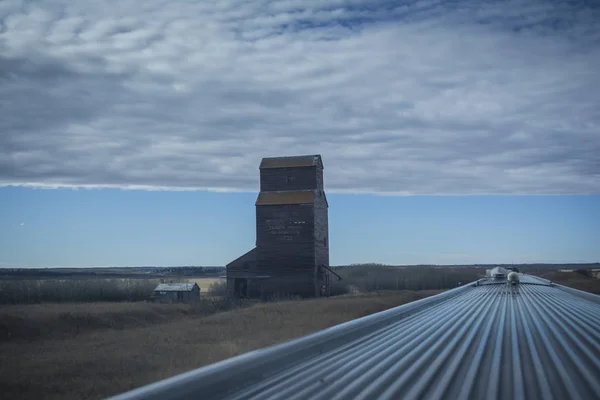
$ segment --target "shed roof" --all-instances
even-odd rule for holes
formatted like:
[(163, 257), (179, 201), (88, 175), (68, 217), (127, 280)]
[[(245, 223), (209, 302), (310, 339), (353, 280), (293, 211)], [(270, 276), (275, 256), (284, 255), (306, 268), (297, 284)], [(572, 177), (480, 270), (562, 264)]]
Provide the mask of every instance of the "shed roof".
[(318, 166), (323, 167), (321, 156), (317, 154), (317, 155), (288, 156), (282, 157), (269, 157), (263, 158), (260, 165), (259, 169), (289, 168), (296, 167), (309, 167)]
[(157, 286), (154, 290), (155, 291), (177, 291), (175, 292), (183, 291), (188, 292), (186, 291), (191, 291), (194, 289), (194, 285), (199, 287), (196, 283), (162, 283)]
[(256, 201), (255, 205), (282, 205), (305, 204), (314, 204), (315, 192), (311, 190), (306, 191), (291, 191), (269, 192), (260, 192)]

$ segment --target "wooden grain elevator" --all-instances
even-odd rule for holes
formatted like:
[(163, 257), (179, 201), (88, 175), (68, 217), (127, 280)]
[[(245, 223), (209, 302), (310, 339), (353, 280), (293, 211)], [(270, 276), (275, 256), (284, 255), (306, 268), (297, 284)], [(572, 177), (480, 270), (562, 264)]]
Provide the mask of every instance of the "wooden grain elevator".
[(320, 155), (263, 158), (260, 165), (260, 191), (255, 204), (256, 210), (256, 247), (227, 265), (227, 278), (228, 294), (233, 297), (262, 297), (298, 295), (304, 297), (316, 297), (328, 295), (330, 278), (329, 259), (328, 204), (324, 190), (323, 165)]

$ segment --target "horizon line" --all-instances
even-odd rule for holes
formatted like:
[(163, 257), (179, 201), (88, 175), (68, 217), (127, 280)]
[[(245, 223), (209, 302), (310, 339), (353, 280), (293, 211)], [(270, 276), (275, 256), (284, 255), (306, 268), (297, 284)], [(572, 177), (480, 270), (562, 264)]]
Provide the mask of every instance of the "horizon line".
[[(260, 192), (260, 188), (254, 189), (247, 189), (227, 187), (194, 187), (147, 185), (125, 184), (84, 184), (40, 183), (0, 183), (0, 188), (25, 188), (37, 190), (51, 190), (68, 189), (76, 191), (79, 190), (89, 190), (108, 189), (126, 191), (163, 192), (197, 192), (220, 193), (234, 193), (257, 194)], [(529, 192), (525, 191), (503, 192), (441, 193), (429, 193), (398, 191), (384, 191), (352, 189), (325, 189), (326, 193), (334, 194), (355, 195), (370, 195), (386, 197), (452, 197), (483, 196), (487, 197), (494, 196), (526, 196), (530, 197), (541, 196), (593, 196), (600, 195), (600, 192)]]
[[(557, 266), (564, 265), (600, 265), (600, 261), (590, 262), (536, 262), (514, 263), (492, 263), (488, 262), (480, 263), (466, 263), (444, 264), (425, 263), (415, 264), (389, 264), (373, 262), (331, 265), (329, 267), (368, 266), (401, 267), (427, 267), (431, 266), (436, 267), (471, 266), (485, 266), (496, 265), (500, 266), (507, 265), (525, 266), (532, 265), (553, 265)], [(92, 268), (103, 269), (149, 268), (226, 268), (226, 265), (169, 265), (165, 266), (159, 265), (140, 265), (118, 266), (8, 266), (0, 264), (0, 270), (5, 269), (88, 269)]]

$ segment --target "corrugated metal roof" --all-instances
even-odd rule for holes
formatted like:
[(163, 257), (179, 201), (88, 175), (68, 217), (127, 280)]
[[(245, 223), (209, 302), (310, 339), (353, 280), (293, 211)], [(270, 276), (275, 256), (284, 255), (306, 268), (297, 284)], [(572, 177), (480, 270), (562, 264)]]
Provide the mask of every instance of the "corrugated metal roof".
[(162, 381), (120, 396), (119, 400), (148, 399), (183, 399), (199, 395), (213, 399), (448, 399), (597, 399), (600, 395), (600, 297), (523, 275), (518, 286), (474, 283), (427, 298), (330, 328), (308, 336), (268, 348), (255, 351)]
[(506, 269), (502, 267), (493, 267), (490, 272), (491, 276), (502, 275), (507, 275), (507, 274), (512, 271)]
[[(598, 332), (600, 318), (598, 306), (569, 296), (552, 287), (523, 285), (516, 290), (505, 286), (479, 287), (453, 300), (413, 315), (381, 330), (376, 334), (319, 357), (308, 360), (230, 398), (311, 399), (417, 399), (454, 399), (459, 398), (500, 399), (591, 399), (600, 396), (600, 336)], [(578, 308), (582, 313), (570, 313)], [(316, 375), (321, 379), (314, 382)]]
[(260, 192), (255, 205), (280, 205), (303, 204), (310, 204), (314, 203), (315, 193), (314, 191), (283, 191), (279, 192)]
[(192, 291), (195, 285), (196, 286), (198, 285), (195, 283), (162, 283), (164, 284), (160, 284), (153, 290), (156, 291)]
[(299, 167), (310, 167), (315, 166), (320, 164), (322, 167), (322, 161), (320, 155), (304, 155), (302, 156), (272, 157), (263, 158), (260, 165), (260, 169), (284, 168)]
[[(550, 285), (551, 281), (546, 279), (524, 274), (518, 274), (520, 279), (520, 283), (531, 284), (546, 285)], [(506, 285), (506, 279), (482, 279), (477, 282), (482, 285), (493, 284), (497, 284)], [(512, 271), (507, 271), (510, 272)]]

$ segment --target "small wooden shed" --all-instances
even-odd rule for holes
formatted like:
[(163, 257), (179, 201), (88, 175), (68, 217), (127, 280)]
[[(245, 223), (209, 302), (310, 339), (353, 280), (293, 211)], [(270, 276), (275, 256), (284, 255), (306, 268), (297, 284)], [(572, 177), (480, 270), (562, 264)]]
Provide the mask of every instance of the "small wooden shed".
[(154, 290), (154, 299), (159, 302), (176, 303), (192, 303), (198, 301), (200, 298), (200, 288), (197, 283), (160, 283)]

